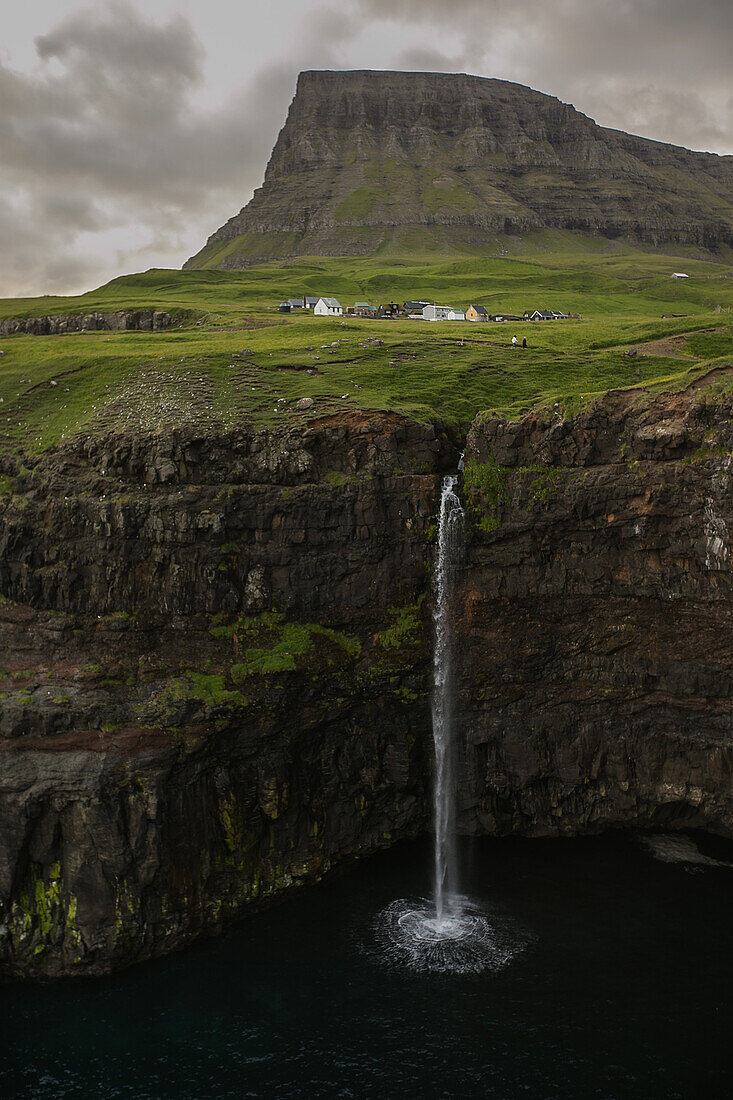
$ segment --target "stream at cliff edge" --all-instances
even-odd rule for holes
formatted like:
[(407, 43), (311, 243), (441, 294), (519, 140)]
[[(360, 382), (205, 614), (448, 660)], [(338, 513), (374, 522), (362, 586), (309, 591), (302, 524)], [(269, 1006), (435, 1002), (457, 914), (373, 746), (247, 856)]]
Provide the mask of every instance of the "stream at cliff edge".
[(496, 969), (460, 975), (415, 972), (384, 957), (377, 919), (393, 899), (426, 896), (431, 889), (432, 847), (428, 841), (398, 845), (237, 924), (219, 939), (108, 979), (0, 987), (0, 1096), (104, 1098), (311, 1097), (425, 1097), (640, 1098), (724, 1096), (730, 1087), (733, 882), (733, 845), (705, 836), (645, 839), (636, 833), (570, 840), (481, 840), (462, 843), (462, 886), (521, 948)]

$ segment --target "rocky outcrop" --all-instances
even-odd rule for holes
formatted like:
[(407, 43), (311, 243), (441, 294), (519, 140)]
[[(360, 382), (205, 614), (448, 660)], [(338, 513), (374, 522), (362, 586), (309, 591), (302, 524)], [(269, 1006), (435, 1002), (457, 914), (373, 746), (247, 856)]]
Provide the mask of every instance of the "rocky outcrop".
[(474, 532), (465, 582), (462, 626), (465, 751), (462, 793), (466, 831), (519, 831), (536, 835), (560, 834), (618, 825), (697, 826), (733, 833), (733, 586), (730, 533), (733, 528), (733, 438), (730, 397), (712, 401), (684, 392), (651, 399), (644, 395), (610, 395), (576, 416), (529, 417), (517, 424), (486, 417), (474, 426), (467, 447), (466, 493)]
[[(78, 439), (36, 464), (7, 472), (0, 508), (0, 970), (26, 976), (97, 973), (173, 949), (340, 863), (429, 828), (432, 755), (429, 707), (431, 668), (430, 574), (440, 476), (457, 465), (457, 448), (439, 425), (418, 425), (394, 414), (353, 413), (275, 430), (215, 436)], [(459, 821), (464, 833), (551, 835), (591, 832), (614, 826), (705, 828), (733, 836), (733, 616), (730, 398), (707, 399), (702, 387), (679, 395), (612, 394), (572, 417), (555, 410), (515, 422), (479, 417), (469, 436), (463, 485), (470, 532), (459, 604), (460, 702)]]
[(132, 310), (111, 312), (94, 312), (86, 314), (77, 314), (0, 319), (0, 336), (8, 336), (18, 334), (45, 335), (60, 335), (77, 332), (100, 331), (158, 331), (166, 329), (174, 322), (169, 312), (154, 310)]
[(483, 245), (498, 234), (519, 234), (548, 227), (588, 231), (612, 238), (624, 236), (655, 244), (693, 245), (713, 250), (733, 242), (733, 158), (688, 150), (606, 129), (558, 99), (509, 82), (462, 75), (362, 72), (301, 72), (289, 114), (271, 155), (263, 183), (246, 207), (211, 236), (205, 248), (184, 266), (235, 268), (293, 255), (358, 255), (391, 245), (408, 247), (432, 241), (444, 248)]
[(456, 466), (458, 451), (440, 428), (419, 425), (394, 414), (352, 414), (312, 420), (309, 427), (195, 438), (164, 433), (132, 439), (115, 435), (81, 439), (18, 478), (4, 508), (0, 497), (0, 593), (22, 604), (64, 612), (137, 614), (142, 608), (168, 615), (253, 613), (274, 607), (289, 614), (341, 626), (381, 618), (402, 592), (411, 593), (425, 584), (425, 527), (430, 523), (436, 471)]
[(375, 850), (426, 828), (427, 608), (419, 602), (429, 580), (429, 541), (440, 469), (456, 467), (457, 451), (443, 431), (391, 414), (346, 414), (288, 429), (197, 438), (82, 439), (6, 480), (0, 503), (0, 959), (0, 969), (21, 974), (95, 973), (172, 949), (292, 886), (318, 877), (336, 862)]

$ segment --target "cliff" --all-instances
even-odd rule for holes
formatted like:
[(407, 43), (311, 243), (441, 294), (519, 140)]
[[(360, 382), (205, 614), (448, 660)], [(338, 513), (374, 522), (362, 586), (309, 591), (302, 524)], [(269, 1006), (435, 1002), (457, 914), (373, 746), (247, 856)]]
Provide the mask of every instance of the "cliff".
[[(24, 976), (101, 972), (168, 951), (301, 883), (315, 880), (338, 863), (426, 831), (430, 818), (430, 577), (440, 476), (457, 465), (458, 451), (439, 425), (421, 426), (397, 415), (352, 413), (275, 431), (181, 438), (109, 436), (70, 443), (38, 462), (9, 472), (10, 489), (0, 497), (0, 775), (0, 968)], [(730, 572), (732, 402), (692, 387), (681, 395), (611, 394), (578, 415), (476, 420), (468, 442), (463, 493), (469, 517), (469, 541), (460, 601), (460, 829), (479, 834), (567, 835), (617, 827), (703, 827), (732, 836), (733, 584)]]
[(549, 227), (592, 232), (609, 237), (625, 236), (653, 244), (695, 245), (710, 249), (733, 243), (733, 158), (700, 153), (607, 129), (558, 99), (509, 82), (463, 75), (363, 72), (302, 72), (286, 121), (273, 150), (263, 184), (240, 213), (228, 221), (185, 266), (235, 268), (294, 255), (361, 255), (392, 246), (416, 253), (431, 245), (459, 250), (485, 244), (498, 234), (519, 234)]
[(693, 389), (651, 400), (644, 395), (612, 394), (577, 416), (529, 417), (517, 424), (486, 417), (475, 424), (467, 446), (466, 494), (474, 531), (463, 604), (465, 769), (463, 782), (464, 826), (469, 831), (569, 832), (621, 824), (702, 827), (731, 834), (733, 784), (733, 585), (730, 536), (733, 507), (731, 398), (707, 401)]

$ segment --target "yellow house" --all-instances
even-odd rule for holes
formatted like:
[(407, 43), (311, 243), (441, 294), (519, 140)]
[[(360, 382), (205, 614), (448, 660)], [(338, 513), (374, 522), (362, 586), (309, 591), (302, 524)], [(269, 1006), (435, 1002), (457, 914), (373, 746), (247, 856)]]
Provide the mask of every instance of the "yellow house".
[(488, 319), (488, 315), (487, 311), (483, 306), (471, 304), (466, 310), (465, 316), (466, 321), (479, 322), (486, 322)]

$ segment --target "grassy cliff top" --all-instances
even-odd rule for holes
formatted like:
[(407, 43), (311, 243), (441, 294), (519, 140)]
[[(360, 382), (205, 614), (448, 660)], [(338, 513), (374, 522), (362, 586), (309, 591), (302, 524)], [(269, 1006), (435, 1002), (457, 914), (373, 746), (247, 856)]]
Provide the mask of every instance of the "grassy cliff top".
[[(240, 271), (154, 271), (122, 277), (79, 297), (0, 300), (0, 318), (152, 308), (176, 313), (176, 326), (164, 332), (93, 332), (44, 337), (17, 335), (0, 339), (0, 453), (39, 454), (78, 433), (160, 431), (187, 425), (197, 432), (277, 424), (353, 408), (396, 410), (422, 420), (438, 418), (465, 429), (477, 412), (490, 408), (514, 416), (543, 403), (574, 405), (610, 388), (649, 385), (681, 386), (709, 370), (733, 364), (733, 273), (727, 263), (646, 252), (599, 240), (547, 232), (509, 255), (452, 257), (423, 256), (386, 259), (305, 259)], [(317, 318), (309, 314), (278, 314), (280, 299), (305, 293), (337, 296), (343, 304), (424, 298), (457, 307), (480, 302), (492, 313), (548, 308), (581, 314), (582, 320), (476, 324)], [(294, 404), (305, 396), (315, 401), (308, 413), (298, 412)], [(511, 349), (514, 334), (529, 341), (528, 351)], [(727, 385), (725, 371), (716, 371), (717, 386)], [(688, 272), (688, 280), (672, 280), (673, 271)]]

